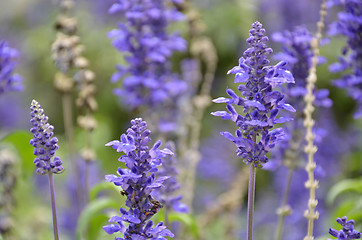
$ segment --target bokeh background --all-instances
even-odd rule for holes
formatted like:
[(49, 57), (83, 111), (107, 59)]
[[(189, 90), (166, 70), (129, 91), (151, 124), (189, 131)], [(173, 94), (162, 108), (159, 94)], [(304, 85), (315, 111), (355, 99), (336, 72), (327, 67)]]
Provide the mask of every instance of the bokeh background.
[[(94, 113), (98, 123), (91, 140), (98, 159), (91, 164), (92, 186), (99, 187), (94, 192), (94, 199), (100, 196), (112, 196), (119, 205), (112, 204), (103, 209), (101, 204), (89, 206), (80, 219), (74, 213), (74, 173), (67, 169), (67, 151), (62, 114), (61, 95), (53, 86), (54, 76), (57, 70), (51, 58), (51, 45), (57, 35), (53, 25), (59, 12), (56, 1), (34, 0), (1, 0), (0, 5), (0, 38), (7, 41), (20, 52), (16, 72), (23, 76), (24, 92), (8, 92), (0, 96), (0, 144), (11, 151), (16, 160), (14, 173), (18, 179), (14, 187), (13, 230), (14, 239), (41, 240), (52, 240), (52, 230), (47, 178), (35, 175), (32, 148), (29, 144), (30, 136), (29, 109), (31, 100), (35, 99), (41, 104), (55, 129), (55, 134), (60, 140), (58, 154), (64, 160), (65, 172), (55, 178), (61, 239), (80, 239), (79, 231), (85, 231), (85, 239), (114, 239), (100, 228), (107, 223), (110, 212), (116, 212), (122, 202), (118, 192), (104, 182), (104, 174), (114, 174), (119, 165), (117, 153), (103, 144), (119, 137), (129, 127), (129, 120), (138, 116), (126, 108), (111, 91), (117, 85), (110, 82), (110, 78), (115, 71), (115, 64), (124, 63), (123, 56), (112, 47), (111, 40), (107, 38), (107, 32), (116, 27), (119, 17), (108, 15), (107, 11), (114, 1), (108, 0), (77, 0), (73, 13), (78, 19), (78, 34), (85, 48), (84, 55), (89, 61), (89, 67), (96, 75), (98, 110)], [(326, 240), (329, 227), (338, 228), (334, 219), (345, 215), (356, 220), (356, 229), (362, 229), (362, 184), (361, 120), (352, 118), (357, 105), (344, 91), (333, 86), (332, 81), (341, 75), (329, 73), (328, 65), (336, 61), (346, 41), (344, 37), (331, 37), (328, 43), (321, 47), (321, 53), (328, 61), (318, 67), (317, 87), (329, 89), (333, 105), (329, 110), (316, 113), (321, 125), (329, 124), (333, 130), (325, 134), (319, 152), (327, 161), (325, 174), (320, 177), (321, 188), (317, 194), (321, 216), (316, 223), (315, 236)], [(295, 26), (303, 24), (314, 34), (319, 16), (320, 1), (308, 0), (301, 1), (291, 0), (192, 0), (192, 7), (198, 11), (205, 26), (205, 35), (211, 39), (217, 49), (218, 63), (211, 98), (225, 96), (225, 88), (233, 86), (233, 77), (226, 75), (227, 71), (238, 63), (238, 59), (247, 47), (245, 40), (252, 23), (257, 20), (262, 22), (268, 36), (275, 32), (290, 30)], [(220, 135), (220, 131), (235, 131), (233, 124), (210, 115), (212, 111), (222, 110), (220, 105), (212, 104), (207, 109), (202, 121), (201, 148), (202, 159), (197, 169), (197, 179), (194, 203), (194, 213), (180, 220), (181, 229), (187, 232), (178, 239), (243, 239), (245, 232), (246, 195), (241, 206), (231, 213), (226, 211), (202, 229), (200, 222), (209, 205), (223, 193), (229, 190), (243, 165), (241, 160), (236, 158), (234, 145)], [(286, 171), (280, 170), (258, 170), (256, 199), (255, 240), (268, 239), (274, 232), (277, 220), (276, 210), (281, 204), (280, 196), (285, 182)], [(290, 198), (296, 211), (286, 220), (285, 239), (302, 239), (306, 228), (306, 220), (300, 215), (307, 207), (307, 192), (302, 189), (307, 174), (302, 170), (293, 178), (297, 188), (292, 190)], [(79, 150), (84, 144), (84, 133), (79, 129), (75, 129), (76, 146)], [(328, 9), (327, 24), (335, 21), (338, 8)], [(176, 72), (184, 55), (180, 53), (173, 59)], [(187, 25), (181, 22), (171, 27), (185, 33)], [(270, 45), (277, 53), (281, 48), (280, 43), (270, 41)]]

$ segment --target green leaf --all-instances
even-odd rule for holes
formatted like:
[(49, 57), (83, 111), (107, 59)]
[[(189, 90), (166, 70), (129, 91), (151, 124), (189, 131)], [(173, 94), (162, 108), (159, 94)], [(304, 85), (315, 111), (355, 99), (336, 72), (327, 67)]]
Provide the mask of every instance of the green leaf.
[[(101, 229), (101, 224), (104, 223), (104, 215), (101, 211), (108, 208), (118, 208), (119, 206), (119, 202), (109, 198), (100, 198), (90, 202), (82, 212), (78, 220), (77, 233), (77, 239), (79, 240), (88, 239), (86, 240), (91, 240), (93, 235), (93, 237), (97, 236), (97, 234), (92, 235), (90, 234), (94, 231), (89, 231), (90, 227), (95, 228), (97, 228)], [(91, 223), (92, 219), (96, 219), (96, 221)], [(98, 227), (93, 226), (97, 225), (98, 223)], [(99, 220), (102, 219), (102, 221)]]
[(185, 224), (189, 230), (188, 232), (190, 232), (197, 240), (199, 237), (199, 232), (197, 222), (194, 216), (189, 214), (187, 214), (181, 213), (173, 212), (169, 214), (169, 221), (172, 222), (177, 221), (181, 222)]
[(356, 202), (361, 201), (362, 199), (360, 198), (354, 198), (356, 199), (352, 199), (344, 201), (335, 211), (333, 216), (334, 216), (332, 226), (334, 229), (340, 228), (340, 225), (335, 222), (335, 219), (338, 217), (348, 216), (348, 219), (354, 219), (356, 222), (357, 223), (361, 221), (362, 219), (362, 213), (361, 209), (357, 208), (356, 207)]
[(350, 191), (360, 193), (362, 193), (362, 178), (358, 179), (346, 179), (339, 182), (332, 187), (327, 196), (327, 202), (328, 204), (332, 204), (339, 195), (345, 192)]
[(89, 193), (89, 200), (91, 201), (95, 200), (100, 192), (104, 190), (113, 190), (118, 193), (119, 193), (120, 190), (122, 190), (121, 188), (116, 186), (112, 183), (108, 182), (102, 182), (93, 186)]
[(23, 130), (17, 130), (6, 136), (2, 141), (3, 142), (12, 144), (15, 148), (20, 158), (21, 166), (21, 173), (20, 175), (25, 179), (33, 175), (35, 167), (34, 166), (33, 161), (35, 157), (33, 153), (34, 148), (29, 143), (32, 137), (32, 135), (29, 131)]
[[(91, 219), (87, 231), (87, 235), (86, 239), (89, 240), (98, 240), (100, 239), (105, 240), (105, 238), (99, 238), (98, 236), (104, 231), (102, 227), (104, 226), (104, 223), (108, 221), (109, 217), (107, 214), (99, 214)], [(114, 239), (114, 237), (110, 238), (113, 239)]]

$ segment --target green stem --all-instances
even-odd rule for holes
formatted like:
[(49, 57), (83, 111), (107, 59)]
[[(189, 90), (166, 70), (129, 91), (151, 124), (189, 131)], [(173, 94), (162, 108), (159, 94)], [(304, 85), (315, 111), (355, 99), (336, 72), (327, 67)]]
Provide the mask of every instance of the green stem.
[(293, 176), (294, 169), (289, 169), (288, 177), (287, 181), (287, 185), (284, 193), (282, 206), (281, 207), (282, 211), (279, 218), (278, 225), (276, 233), (276, 240), (280, 240), (282, 235), (284, 223), (286, 215), (283, 211), (283, 207), (284, 208), (287, 206), (289, 194), (291, 186), (292, 174)]
[(256, 172), (256, 168), (252, 162), (250, 165), (249, 176), (248, 195), (248, 200), (247, 219), (247, 240), (253, 240), (253, 222), (254, 212), (255, 192), (255, 188)]
[(169, 221), (168, 217), (169, 211), (168, 206), (165, 206), (164, 214), (165, 222), (165, 226), (170, 230), (171, 230), (171, 226), (169, 226)]
[[(89, 198), (89, 162), (90, 164), (89, 160), (85, 160), (85, 167), (84, 171), (85, 175), (85, 179), (84, 181), (85, 187), (84, 192), (85, 202), (87, 205)], [(85, 130), (86, 136), (86, 148), (87, 150), (91, 149), (92, 145), (91, 140), (91, 131), (88, 129)], [(90, 114), (88, 109), (87, 116), (88, 120), (90, 118)]]
[(58, 228), (57, 223), (56, 203), (55, 196), (54, 182), (53, 178), (53, 174), (51, 173), (48, 174), (49, 178), (49, 184), (50, 188), (51, 202), (52, 210), (53, 222), (54, 238), (55, 240), (59, 240)]
[(72, 101), (71, 94), (69, 93), (64, 93), (62, 97), (63, 110), (63, 114), (65, 133), (68, 145), (69, 154), (69, 158), (71, 163), (72, 168), (74, 172), (76, 188), (76, 193), (77, 201), (76, 201), (78, 212), (79, 214), (81, 211), (81, 197), (82, 195), (81, 184), (80, 180), (78, 176), (79, 174), (78, 167), (75, 161), (74, 156), (74, 132), (72, 112)]

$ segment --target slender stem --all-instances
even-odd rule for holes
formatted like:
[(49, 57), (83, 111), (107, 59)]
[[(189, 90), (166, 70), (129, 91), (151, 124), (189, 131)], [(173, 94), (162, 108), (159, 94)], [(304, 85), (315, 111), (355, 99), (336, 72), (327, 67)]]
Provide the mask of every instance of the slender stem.
[(318, 187), (318, 181), (314, 177), (314, 171), (316, 167), (316, 163), (314, 161), (314, 154), (317, 150), (317, 148), (314, 144), (314, 135), (312, 129), (314, 125), (314, 121), (312, 115), (314, 110), (313, 103), (315, 97), (313, 93), (315, 86), (315, 82), (317, 81), (316, 68), (318, 62), (319, 50), (320, 43), (322, 36), (322, 31), (324, 27), (324, 20), (327, 13), (326, 10), (326, 0), (323, 0), (321, 6), (320, 15), (320, 19), (317, 25), (318, 28), (316, 36), (312, 41), (311, 44), (313, 51), (312, 65), (309, 70), (309, 74), (307, 78), (307, 93), (304, 98), (306, 105), (304, 112), (305, 114), (304, 126), (306, 127), (306, 133), (305, 137), (307, 144), (304, 150), (308, 156), (308, 162), (305, 168), (308, 174), (308, 181), (304, 184), (309, 190), (308, 208), (303, 215), (308, 219), (308, 227), (307, 234), (303, 240), (314, 240), (313, 231), (314, 225), (314, 221), (318, 219), (320, 213), (316, 209), (318, 202), (315, 197), (315, 192)]
[[(192, 213), (192, 204), (193, 202), (196, 173), (196, 169), (199, 162), (201, 158), (199, 151), (200, 143), (200, 137), (202, 125), (202, 119), (207, 106), (209, 105), (209, 101), (205, 104), (197, 104), (193, 110), (193, 122), (190, 128), (189, 136), (190, 140), (189, 145), (189, 149), (191, 149), (191, 156), (188, 154), (189, 163), (187, 171), (186, 178), (184, 185), (185, 192), (183, 194), (185, 203), (190, 207), (190, 213)], [(216, 63), (217, 61), (215, 56), (214, 61), (209, 61), (207, 66), (207, 70), (204, 79), (204, 81), (201, 87), (200, 94), (198, 94), (197, 98), (204, 97), (206, 101), (210, 96), (211, 87), (214, 79), (216, 68)]]
[(53, 220), (54, 240), (59, 240), (58, 228), (57, 223), (56, 203), (55, 196), (54, 182), (53, 178), (53, 174), (51, 173), (48, 174), (49, 178), (49, 183), (51, 199), (52, 212)]
[(85, 180), (84, 185), (85, 183), (84, 194), (85, 202), (87, 205), (89, 198), (88, 200), (89, 190), (89, 161), (85, 161), (85, 165), (84, 174)]
[(168, 218), (169, 210), (168, 206), (165, 206), (164, 214), (165, 222), (165, 226), (170, 230), (171, 230), (171, 226), (169, 226), (169, 219)]
[(287, 181), (287, 185), (284, 193), (282, 207), (278, 223), (278, 225), (276, 233), (276, 240), (280, 240), (282, 235), (284, 223), (285, 218), (287, 215), (284, 211), (283, 213), (283, 208), (287, 207), (288, 199), (291, 186), (291, 182), (294, 170), (293, 168), (289, 169), (288, 177)]
[(81, 189), (81, 183), (79, 178), (77, 177), (79, 173), (77, 164), (76, 163), (74, 157), (74, 132), (72, 112), (72, 101), (71, 94), (69, 93), (64, 93), (62, 97), (63, 111), (64, 125), (66, 138), (67, 140), (69, 153), (69, 157), (74, 174), (76, 187), (76, 195), (77, 199), (76, 203), (79, 214), (81, 210), (81, 198), (82, 194)]
[(255, 191), (256, 170), (256, 168), (252, 162), (250, 165), (249, 176), (248, 195), (248, 200), (247, 219), (247, 240), (252, 240), (253, 238), (253, 225), (254, 211)]
[[(85, 166), (84, 173), (85, 177), (84, 182), (85, 186), (84, 193), (85, 202), (87, 205), (89, 198), (88, 200), (89, 190), (89, 159), (85, 160)], [(86, 139), (86, 149), (88, 150), (92, 148), (91, 137), (91, 131), (88, 127), (85, 131)], [(86, 116), (88, 120), (90, 117), (90, 112), (88, 108), (87, 113), (87, 115)]]

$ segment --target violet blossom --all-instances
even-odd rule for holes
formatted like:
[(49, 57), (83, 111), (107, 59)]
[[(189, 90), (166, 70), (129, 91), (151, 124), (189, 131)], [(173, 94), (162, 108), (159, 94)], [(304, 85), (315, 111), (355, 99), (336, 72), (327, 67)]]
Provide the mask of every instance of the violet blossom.
[(37, 157), (35, 158), (34, 163), (37, 168), (36, 173), (43, 175), (47, 174), (49, 179), (49, 185), (50, 191), (52, 212), (53, 220), (53, 224), (54, 240), (59, 240), (56, 205), (55, 192), (53, 174), (58, 174), (63, 172), (63, 168), (61, 159), (56, 156), (54, 158), (55, 152), (58, 148), (57, 141), (59, 140), (55, 137), (53, 137), (54, 133), (53, 134), (54, 127), (48, 123), (48, 117), (44, 114), (44, 110), (43, 110), (38, 102), (33, 99), (30, 107), (31, 111), (30, 115), (32, 117), (30, 121), (33, 127), (29, 130), (34, 134), (34, 139), (30, 139), (30, 143), (34, 148), (34, 153)]
[(114, 89), (114, 93), (122, 98), (128, 107), (135, 108), (141, 106), (147, 106), (151, 107), (165, 102), (170, 101), (184, 91), (185, 85), (176, 74), (171, 72), (170, 58), (175, 51), (184, 51), (186, 48), (186, 42), (176, 33), (171, 34), (167, 33), (167, 28), (170, 22), (182, 20), (184, 16), (175, 8), (170, 8), (166, 5), (170, 2), (166, 0), (119, 0), (108, 9), (110, 14), (120, 13), (126, 20), (118, 24), (118, 28), (112, 30), (108, 33), (108, 37), (113, 39), (112, 44), (118, 51), (125, 54), (125, 59), (128, 65), (116, 65), (117, 70), (111, 78), (111, 82), (116, 82), (123, 77), (123, 87)]
[(54, 127), (48, 123), (48, 117), (44, 113), (44, 111), (36, 100), (32, 100), (31, 107), (31, 117), (32, 117), (30, 121), (33, 127), (29, 130), (34, 134), (34, 139), (31, 139), (30, 144), (35, 148), (34, 153), (37, 157), (35, 158), (34, 163), (37, 168), (36, 172), (41, 175), (55, 173), (57, 174), (62, 172), (63, 170), (62, 162), (60, 158), (56, 156), (54, 157), (56, 151), (59, 147), (57, 137), (53, 137), (54, 133), (53, 134)]
[[(313, 54), (311, 46), (311, 42), (313, 38), (312, 34), (307, 30), (305, 26), (296, 26), (293, 31), (284, 31), (281, 33), (276, 33), (272, 35), (273, 40), (282, 44), (282, 52), (275, 54), (275, 59), (280, 60), (287, 60), (289, 64), (285, 67), (291, 71), (295, 79), (295, 84), (287, 84), (281, 89), (286, 99), (296, 108), (296, 114), (294, 114), (294, 121), (286, 124), (284, 128), (286, 135), (285, 139), (280, 143), (279, 148), (274, 150), (273, 154), (280, 160), (285, 158), (286, 151), (290, 148), (290, 141), (297, 142), (303, 142), (305, 127), (303, 126), (304, 116), (303, 111), (305, 107), (304, 97), (308, 91), (306, 90), (308, 73), (312, 63)], [(329, 89), (315, 89), (314, 92), (316, 107), (328, 108), (332, 106), (332, 100), (328, 98), (329, 94)], [(298, 149), (297, 155), (302, 157), (304, 153), (302, 149)], [(324, 129), (314, 129), (315, 134), (316, 134)], [(321, 56), (319, 60), (320, 63), (326, 60)], [(285, 117), (293, 117), (290, 114)], [(278, 160), (273, 164), (277, 164)], [(275, 166), (267, 166), (273, 168)], [(294, 163), (295, 166), (299, 164)]]
[(338, 231), (332, 228), (329, 229), (329, 233), (334, 237), (337, 237), (338, 239), (339, 240), (345, 240), (360, 239), (361, 237), (361, 233), (354, 229), (355, 220), (348, 220), (347, 222), (347, 217), (345, 216), (341, 218), (337, 218), (337, 224), (338, 222), (341, 226), (342, 224), (343, 229)]
[[(221, 111), (213, 112), (212, 115), (217, 116), (234, 121), (239, 128), (236, 131), (235, 136), (228, 132), (221, 132), (222, 135), (235, 143), (237, 147), (237, 155), (241, 157), (246, 164), (254, 164), (255, 167), (260, 167), (269, 160), (265, 155), (279, 142), (283, 139), (285, 135), (281, 127), (271, 130), (276, 123), (283, 123), (292, 120), (292, 118), (281, 117), (277, 118), (279, 110), (285, 110), (295, 112), (294, 108), (283, 100), (284, 96), (278, 91), (272, 89), (284, 83), (294, 83), (294, 79), (291, 73), (285, 69), (286, 62), (282, 61), (274, 66), (269, 66), (270, 61), (266, 58), (274, 51), (265, 44), (269, 39), (264, 35), (265, 31), (260, 22), (254, 22), (249, 33), (250, 37), (246, 40), (250, 46), (239, 60), (239, 65), (228, 71), (228, 74), (235, 74), (235, 83), (241, 83), (238, 88), (242, 96), (238, 96), (233, 90), (229, 89), (225, 90), (232, 99), (221, 97), (213, 100), (213, 102), (220, 103), (226, 103), (227, 111)], [(243, 106), (243, 115), (239, 114), (234, 106)]]
[[(163, 205), (151, 195), (153, 191), (162, 187), (164, 182), (169, 177), (165, 176), (157, 178), (155, 173), (158, 167), (162, 164), (161, 159), (173, 153), (168, 149), (159, 150), (161, 142), (157, 141), (150, 150), (148, 147), (151, 131), (147, 129), (147, 123), (140, 118), (137, 118), (131, 121), (132, 126), (128, 129), (126, 134), (122, 134), (120, 141), (116, 140), (107, 143), (106, 146), (111, 146), (119, 152), (126, 153), (117, 160), (124, 162), (127, 168), (123, 169), (119, 168), (117, 172), (119, 176), (113, 175), (106, 175), (106, 180), (113, 183), (117, 186), (121, 186), (123, 190), (121, 194), (127, 197), (125, 204), (129, 209), (120, 208), (121, 216), (113, 216), (108, 221), (117, 223), (104, 226), (103, 229), (109, 234), (113, 234), (118, 232), (122, 233), (125, 237), (115, 237), (116, 240), (133, 239), (141, 240), (148, 239), (152, 239), (167, 240), (166, 236), (175, 236), (160, 222), (154, 227), (150, 218), (157, 213)], [(128, 223), (127, 228), (124, 223)]]
[[(181, 202), (182, 196), (180, 195), (175, 195), (176, 191), (180, 188), (180, 184), (178, 182), (177, 178), (178, 174), (178, 170), (176, 169), (177, 159), (175, 155), (176, 154), (172, 154), (167, 156), (163, 158), (162, 164), (162, 168), (158, 172), (158, 177), (169, 177), (163, 182), (164, 187), (156, 189), (152, 195), (158, 198), (161, 203), (164, 207), (168, 209), (172, 209), (177, 212), (186, 213), (189, 211), (187, 205)], [(176, 152), (175, 146), (173, 142), (170, 141), (166, 143), (166, 148), (171, 150), (172, 152)]]
[(19, 56), (19, 52), (15, 49), (10, 47), (8, 43), (4, 40), (0, 40), (0, 94), (2, 94), (9, 91), (23, 91), (22, 78), (19, 74), (15, 74), (13, 71), (17, 64), (16, 60)]
[(334, 0), (329, 2), (329, 6), (340, 5), (345, 9), (338, 14), (338, 20), (330, 25), (329, 31), (329, 35), (343, 35), (347, 37), (347, 45), (342, 50), (342, 56), (338, 57), (338, 62), (330, 65), (330, 72), (345, 72), (340, 79), (335, 80), (335, 86), (346, 89), (348, 93), (353, 99), (357, 101), (359, 108), (355, 115), (356, 119), (362, 117), (362, 89), (361, 85), (362, 79), (362, 40), (361, 36), (362, 28), (362, 2), (358, 0)]

